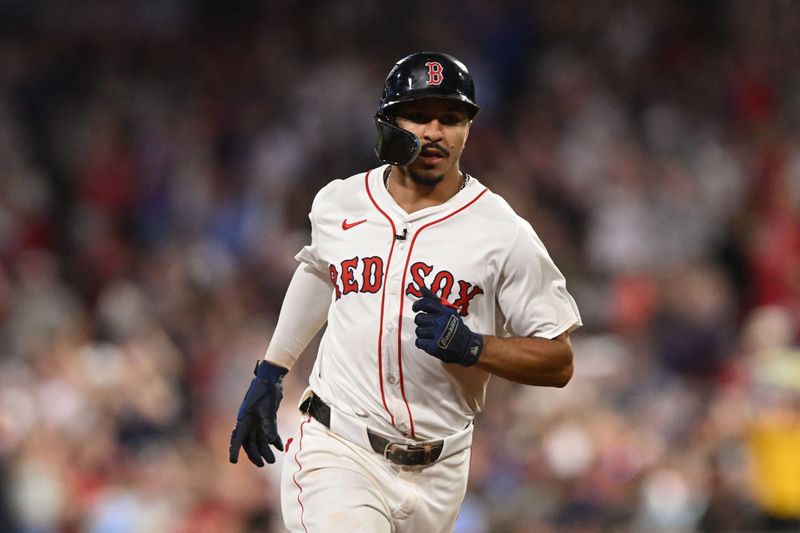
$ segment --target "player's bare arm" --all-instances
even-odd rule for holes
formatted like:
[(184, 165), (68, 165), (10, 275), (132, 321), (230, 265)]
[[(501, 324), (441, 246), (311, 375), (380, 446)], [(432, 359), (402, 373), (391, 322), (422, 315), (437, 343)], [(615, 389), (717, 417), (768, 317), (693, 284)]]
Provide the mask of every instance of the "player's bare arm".
[(475, 333), (464, 322), (457, 307), (435, 294), (424, 286), (421, 290), (422, 297), (414, 303), (417, 347), (447, 363), (476, 367), (509, 380), (528, 385), (562, 387), (568, 383), (573, 373), (572, 350), (567, 332), (563, 333), (552, 339), (537, 337), (519, 337), (503, 338)]
[(475, 366), (491, 373), (512, 381), (528, 385), (562, 387), (568, 383), (573, 374), (572, 349), (568, 333), (564, 333), (551, 340), (538, 337), (521, 337), (503, 338), (491, 336), (483, 336), (484, 346)]

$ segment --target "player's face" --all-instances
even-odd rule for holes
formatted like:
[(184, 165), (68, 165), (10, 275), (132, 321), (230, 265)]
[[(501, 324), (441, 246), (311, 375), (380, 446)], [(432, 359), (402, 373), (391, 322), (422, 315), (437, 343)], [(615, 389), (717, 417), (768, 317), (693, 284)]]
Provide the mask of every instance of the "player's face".
[(466, 141), (471, 123), (468, 112), (464, 105), (456, 101), (444, 99), (428, 98), (400, 104), (396, 111), (396, 120), (398, 126), (415, 134), (420, 139), (421, 151), (417, 158), (406, 167), (412, 179), (419, 184), (434, 185), (449, 176), (458, 177), (459, 171), (458, 163)]

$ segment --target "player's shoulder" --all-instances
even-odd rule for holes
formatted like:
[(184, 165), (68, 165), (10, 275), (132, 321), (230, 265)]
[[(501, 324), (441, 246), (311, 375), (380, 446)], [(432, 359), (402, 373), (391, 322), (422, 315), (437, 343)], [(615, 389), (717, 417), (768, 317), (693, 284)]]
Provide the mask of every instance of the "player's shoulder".
[(534, 229), (532, 222), (520, 215), (503, 196), (480, 184), (480, 186), (487, 188), (480, 201), (475, 204), (476, 209), (474, 213), (476, 221), (484, 227), (492, 228), (492, 232), (496, 239), (506, 247), (513, 247), (525, 241), (541, 247), (541, 241)]
[(486, 199), (490, 206), (497, 214), (500, 217), (511, 220), (518, 218), (520, 218), (505, 198), (487, 187)]
[(486, 187), (486, 191), (480, 202), (476, 202), (476, 207), (482, 210), (486, 215), (491, 217), (495, 224), (501, 224), (516, 228), (530, 227), (529, 223), (517, 213), (504, 197), (481, 184), (481, 186)]
[(370, 170), (355, 174), (346, 178), (341, 178), (335, 179), (329, 182), (318, 191), (314, 203), (316, 204), (331, 203), (337, 203), (352, 197), (356, 194), (364, 189), (366, 176), (374, 170)]

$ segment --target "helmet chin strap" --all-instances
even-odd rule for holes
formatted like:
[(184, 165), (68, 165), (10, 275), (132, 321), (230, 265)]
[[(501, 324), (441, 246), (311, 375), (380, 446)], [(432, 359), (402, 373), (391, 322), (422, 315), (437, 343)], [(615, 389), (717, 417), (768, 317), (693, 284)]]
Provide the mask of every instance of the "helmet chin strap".
[(382, 163), (400, 166), (404, 166), (412, 162), (418, 155), (421, 149), (421, 144), (417, 136), (412, 133), (393, 124), (388, 117), (377, 114), (374, 117), (377, 133), (377, 142), (375, 150), (376, 156)]

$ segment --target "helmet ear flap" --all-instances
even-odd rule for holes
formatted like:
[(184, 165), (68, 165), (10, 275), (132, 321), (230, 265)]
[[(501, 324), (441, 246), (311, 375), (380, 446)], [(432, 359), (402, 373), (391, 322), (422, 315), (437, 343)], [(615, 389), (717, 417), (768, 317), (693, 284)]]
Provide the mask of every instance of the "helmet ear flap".
[(376, 157), (383, 163), (399, 166), (404, 166), (412, 162), (418, 155), (421, 149), (421, 145), (417, 136), (410, 132), (397, 126), (388, 116), (379, 113), (374, 116), (377, 133), (377, 142), (375, 150)]

